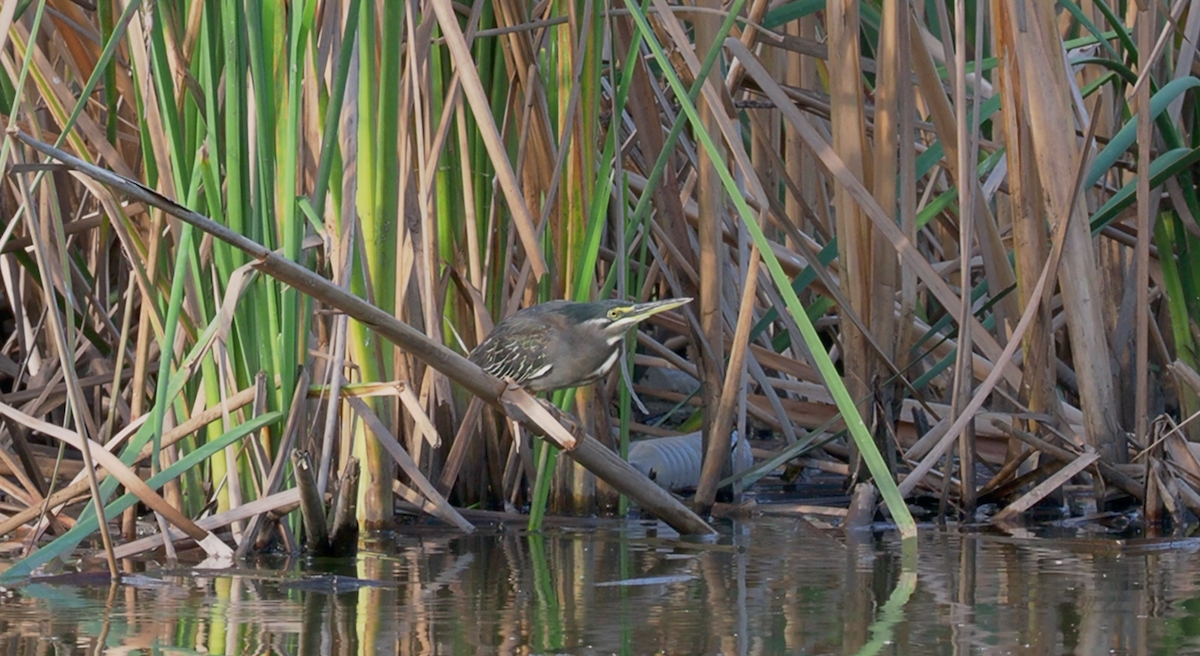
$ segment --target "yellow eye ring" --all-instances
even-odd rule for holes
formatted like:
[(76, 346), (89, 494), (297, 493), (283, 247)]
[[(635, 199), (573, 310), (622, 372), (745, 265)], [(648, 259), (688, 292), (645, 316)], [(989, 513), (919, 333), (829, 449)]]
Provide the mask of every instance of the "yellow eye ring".
[(620, 316), (620, 311), (616, 309), (612, 309), (608, 311), (607, 315), (609, 319), (614, 320), (618, 319)]

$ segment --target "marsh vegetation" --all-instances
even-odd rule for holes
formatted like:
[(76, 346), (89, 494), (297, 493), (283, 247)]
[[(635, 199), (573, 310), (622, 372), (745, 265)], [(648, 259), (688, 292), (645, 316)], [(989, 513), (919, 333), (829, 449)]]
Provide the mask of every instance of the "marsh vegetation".
[[(578, 2), (303, 0), (144, 2), (6, 1), (0, 5), (0, 108), (7, 130), (0, 153), (0, 279), (10, 315), (4, 323), (0, 527), (14, 556), (42, 548), (3, 575), (14, 580), (100, 535), (113, 558), (187, 538), (215, 557), (250, 551), (265, 534), (295, 540), (292, 450), (309, 453), (318, 490), (329, 492), (352, 457), (361, 464), (358, 522), (368, 529), (394, 526), (397, 504), (469, 530), (459, 508), (528, 512), (534, 529), (548, 513), (623, 515), (643, 481), (609, 457), (639, 437), (702, 430), (703, 466), (687, 505), (707, 517), (721, 488), (835, 475), (842, 489), (872, 479), (902, 535), (916, 532), (905, 499), (936, 499), (939, 515), (1007, 522), (1056, 492), (1088, 499), (1081, 513), (1101, 513), (1124, 496), (1144, 508), (1148, 526), (1186, 526), (1200, 510), (1200, 465), (1190, 450), (1198, 433), (1197, 314), (1200, 310), (1197, 63), (1200, 13), (1194, 3), (1007, 0), (984, 2), (859, 0)], [(689, 296), (697, 301), (658, 316), (629, 343), (618, 373), (591, 387), (555, 393), (548, 413), (460, 358), (515, 309), (554, 299), (612, 298), (643, 300)], [(651, 507), (686, 532), (708, 527), (665, 494)], [(755, 467), (723, 472), (734, 434), (753, 439)], [(528, 432), (544, 430), (571, 458)]]

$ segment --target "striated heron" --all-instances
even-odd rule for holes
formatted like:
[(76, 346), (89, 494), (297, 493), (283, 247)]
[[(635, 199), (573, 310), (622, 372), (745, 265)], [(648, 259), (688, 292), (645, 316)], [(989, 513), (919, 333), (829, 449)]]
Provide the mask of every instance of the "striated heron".
[(534, 393), (587, 385), (603, 377), (616, 362), (622, 340), (629, 329), (650, 316), (687, 304), (692, 298), (681, 298), (644, 303), (633, 303), (622, 300), (609, 300), (587, 303), (567, 301), (552, 301), (524, 309), (501, 321), (471, 353), (468, 359), (499, 379), (507, 377)]

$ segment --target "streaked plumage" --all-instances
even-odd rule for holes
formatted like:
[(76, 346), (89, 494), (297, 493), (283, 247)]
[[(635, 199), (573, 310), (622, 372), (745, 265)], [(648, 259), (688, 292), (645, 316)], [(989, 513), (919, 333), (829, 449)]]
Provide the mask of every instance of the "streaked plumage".
[(619, 353), (621, 340), (628, 330), (649, 316), (688, 303), (690, 298), (640, 304), (617, 300), (582, 303), (567, 301), (551, 301), (522, 310), (500, 322), (470, 355), (470, 360), (492, 375), (512, 380), (532, 391), (547, 391), (590, 384), (604, 376), (614, 364)]

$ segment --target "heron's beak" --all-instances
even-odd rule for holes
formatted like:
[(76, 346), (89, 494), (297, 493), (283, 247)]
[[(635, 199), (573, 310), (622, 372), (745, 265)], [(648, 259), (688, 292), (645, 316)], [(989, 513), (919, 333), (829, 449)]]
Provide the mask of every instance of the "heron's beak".
[(623, 322), (640, 322), (656, 314), (680, 307), (694, 300), (688, 296), (682, 298), (670, 299), (644, 303), (633, 305), (623, 318)]

